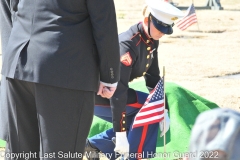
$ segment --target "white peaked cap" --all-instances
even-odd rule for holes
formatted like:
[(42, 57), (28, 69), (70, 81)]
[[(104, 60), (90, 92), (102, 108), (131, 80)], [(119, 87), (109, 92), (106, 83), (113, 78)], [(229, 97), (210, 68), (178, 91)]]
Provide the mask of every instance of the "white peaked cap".
[(182, 11), (175, 7), (171, 4), (162, 0), (146, 0), (146, 4), (148, 5), (148, 8), (152, 15), (157, 19), (162, 22), (170, 25), (173, 24), (175, 20), (184, 16), (184, 13)]

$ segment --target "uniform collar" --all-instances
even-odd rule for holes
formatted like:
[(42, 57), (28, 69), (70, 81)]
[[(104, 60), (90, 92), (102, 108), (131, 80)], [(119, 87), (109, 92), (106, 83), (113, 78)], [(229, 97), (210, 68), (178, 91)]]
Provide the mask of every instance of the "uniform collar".
[(142, 39), (146, 44), (150, 44), (153, 43), (153, 39), (149, 37), (149, 36), (144, 30), (142, 22), (140, 22), (138, 26), (138, 29), (141, 35)]

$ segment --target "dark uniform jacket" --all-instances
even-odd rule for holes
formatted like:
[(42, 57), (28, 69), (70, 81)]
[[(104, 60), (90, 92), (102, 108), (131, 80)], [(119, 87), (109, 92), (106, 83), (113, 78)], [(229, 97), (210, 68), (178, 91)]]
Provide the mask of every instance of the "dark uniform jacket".
[[(119, 79), (119, 47), (116, 20), (115, 8), (112, 0), (98, 1), (100, 0), (20, 0), (17, 6), (17, 11), (14, 16), (13, 22), (13, 26), (6, 50), (3, 63), (2, 74), (10, 78), (50, 85), (72, 89), (91, 91), (96, 91), (98, 87), (99, 77), (101, 81), (108, 83), (116, 83)], [(7, 14), (3, 16), (12, 16)]]
[[(129, 30), (119, 35), (121, 68), (120, 77), (117, 88), (113, 96), (110, 100), (111, 106), (113, 110), (113, 122), (115, 131), (123, 131), (126, 129), (125, 116), (125, 108), (127, 103), (129, 103), (129, 99), (128, 95), (134, 95), (128, 93), (132, 91), (129, 88), (128, 83), (134, 79), (139, 77), (144, 76), (146, 82), (146, 86), (150, 88), (154, 88), (157, 83), (160, 79), (160, 73), (158, 63), (158, 53), (157, 53), (159, 42), (148, 37), (148, 36), (143, 29), (142, 23), (138, 23), (130, 28)], [(131, 97), (131, 99), (137, 99), (135, 96), (135, 98)]]

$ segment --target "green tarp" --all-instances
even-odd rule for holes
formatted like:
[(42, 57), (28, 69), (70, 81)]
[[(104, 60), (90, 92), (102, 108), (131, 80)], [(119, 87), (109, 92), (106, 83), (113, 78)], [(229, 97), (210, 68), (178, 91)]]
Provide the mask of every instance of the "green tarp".
[[(163, 138), (158, 137), (156, 152), (156, 156), (155, 160), (158, 160), (162, 158), (162, 156), (171, 157), (170, 159), (177, 158), (177, 155), (182, 156), (182, 154), (177, 154), (180, 153), (187, 152), (191, 129), (194, 123), (196, 118), (201, 112), (218, 107), (216, 104), (199, 96), (188, 90), (174, 83), (167, 82), (165, 86), (165, 90), (168, 100), (170, 110), (169, 114), (171, 122), (170, 126), (170, 130), (166, 133), (166, 151), (164, 155), (163, 153), (164, 149), (163, 144)], [(90, 137), (112, 127), (112, 124), (101, 119), (97, 117), (94, 117), (89, 136)], [(130, 84), (130, 87), (144, 92), (148, 92), (145, 86), (144, 81), (138, 81)], [(0, 141), (0, 147), (6, 146), (5, 145), (4, 141)]]

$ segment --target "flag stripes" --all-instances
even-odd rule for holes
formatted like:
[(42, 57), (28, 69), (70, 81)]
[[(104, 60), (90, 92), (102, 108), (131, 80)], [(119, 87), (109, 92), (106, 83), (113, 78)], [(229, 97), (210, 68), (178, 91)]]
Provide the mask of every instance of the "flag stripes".
[(146, 108), (144, 107), (139, 114), (139, 116), (147, 114), (149, 112), (150, 114), (149, 110), (150, 111), (157, 109), (160, 109), (158, 108), (162, 109), (160, 107), (163, 107), (165, 105), (163, 104), (158, 104), (160, 105), (150, 106), (146, 106)]
[(134, 128), (144, 126), (142, 123), (145, 123), (145, 125), (148, 125), (160, 122), (161, 121), (165, 118), (164, 117), (163, 115), (159, 115), (158, 117), (154, 116), (156, 117), (152, 117), (152, 119), (148, 119), (148, 121), (146, 121), (142, 120), (141, 123), (138, 123), (134, 124)]
[(162, 114), (163, 114), (164, 110), (159, 111), (161, 110), (154, 110), (157, 112), (152, 112), (148, 114), (144, 115), (143, 115), (140, 117), (136, 118), (136, 120), (140, 121), (135, 123), (137, 123), (141, 122), (141, 120), (147, 119), (153, 117), (157, 117)]
[(186, 17), (186, 20), (184, 20), (180, 23), (177, 24), (177, 27), (182, 30), (185, 30), (186, 29), (193, 24), (197, 22), (197, 18), (195, 12), (194, 14), (190, 15), (192, 16)]
[(186, 16), (182, 18), (182, 19), (177, 22), (177, 26), (180, 30), (184, 31), (185, 30), (190, 26), (195, 23), (197, 23), (197, 18), (193, 4), (188, 8)]

